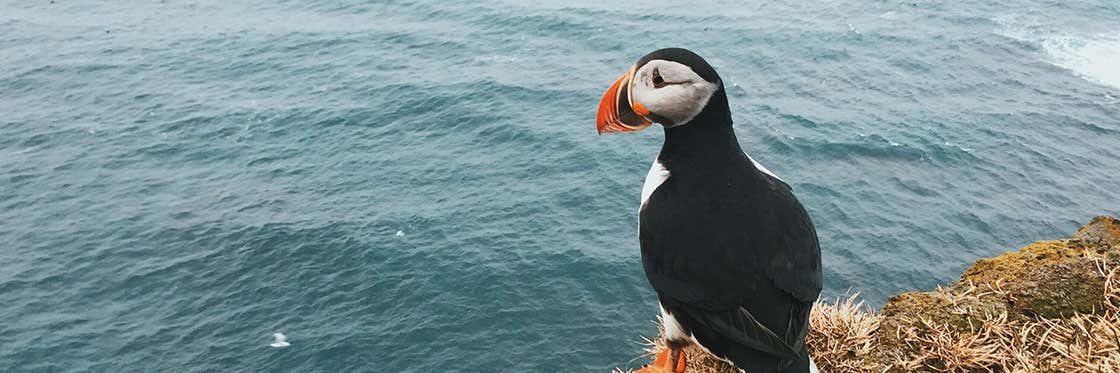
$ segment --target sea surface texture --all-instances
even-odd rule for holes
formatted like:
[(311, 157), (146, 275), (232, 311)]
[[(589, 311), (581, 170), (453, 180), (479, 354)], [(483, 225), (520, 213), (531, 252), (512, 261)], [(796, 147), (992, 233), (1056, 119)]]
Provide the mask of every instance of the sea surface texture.
[[(754, 2), (466, 1), (0, 1), (0, 371), (181, 372), (597, 372), (640, 365), (641, 336), (655, 335), (656, 299), (641, 270), (637, 237), (637, 211), (642, 181), (663, 139), (662, 129), (598, 136), (593, 122), (602, 92), (640, 56), (657, 48), (680, 45), (702, 54), (723, 76), (742, 148), (791, 184), (815, 222), (823, 251), (825, 298), (858, 291), (874, 307), (900, 291), (925, 290), (953, 280), (972, 262), (1039, 239), (1065, 237), (1095, 214), (1120, 214), (1120, 2), (1035, 0)], [(274, 332), (286, 333), (290, 347), (270, 348)]]

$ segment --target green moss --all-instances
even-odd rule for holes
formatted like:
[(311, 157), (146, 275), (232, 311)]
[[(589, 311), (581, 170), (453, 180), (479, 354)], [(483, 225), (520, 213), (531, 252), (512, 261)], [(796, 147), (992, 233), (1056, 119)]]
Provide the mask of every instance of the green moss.
[(1031, 244), (1017, 251), (1003, 254), (994, 258), (977, 260), (962, 276), (962, 281), (978, 284), (993, 284), (997, 281), (1004, 282), (1013, 282), (1030, 272), (1031, 268), (1073, 260), (1079, 260), (1085, 257), (1083, 249), (1071, 246), (1067, 240), (1057, 240), (1053, 241), (1039, 241)]
[(1064, 318), (1076, 313), (1090, 314), (1100, 312), (1103, 308), (1104, 281), (1099, 273), (1098, 264), (1090, 260), (1082, 260), (1058, 263), (1031, 268), (1021, 281), (1005, 287), (1009, 295), (1011, 307), (1015, 314), (1027, 317), (1039, 316), (1047, 318)]

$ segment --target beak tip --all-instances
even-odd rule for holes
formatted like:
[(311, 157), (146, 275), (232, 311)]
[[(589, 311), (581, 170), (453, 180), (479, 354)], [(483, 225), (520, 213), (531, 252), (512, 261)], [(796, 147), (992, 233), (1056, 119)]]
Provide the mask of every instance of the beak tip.
[[(630, 103), (628, 89), (631, 80), (635, 72), (633, 68), (615, 81), (607, 90), (600, 101), (596, 117), (597, 130), (600, 135), (613, 132), (626, 132), (639, 130), (647, 127), (653, 123), (643, 116), (649, 112), (645, 108)], [(635, 123), (629, 123), (620, 118), (620, 109), (624, 105), (628, 120)], [(633, 106), (637, 106), (638, 110), (634, 110)]]

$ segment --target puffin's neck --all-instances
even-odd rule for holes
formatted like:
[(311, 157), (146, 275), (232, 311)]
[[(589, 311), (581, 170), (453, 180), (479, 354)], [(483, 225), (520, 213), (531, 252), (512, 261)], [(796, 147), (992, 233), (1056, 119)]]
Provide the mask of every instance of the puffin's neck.
[(689, 169), (714, 169), (718, 166), (743, 161), (743, 153), (734, 132), (726, 95), (722, 87), (714, 93), (705, 109), (688, 123), (665, 129), (665, 141), (657, 159), (673, 172)]

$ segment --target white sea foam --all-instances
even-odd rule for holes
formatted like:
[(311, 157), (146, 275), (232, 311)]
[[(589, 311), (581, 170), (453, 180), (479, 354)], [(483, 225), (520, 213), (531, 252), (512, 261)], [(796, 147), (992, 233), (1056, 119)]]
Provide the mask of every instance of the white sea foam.
[(1097, 35), (1089, 38), (1066, 36), (1045, 38), (1041, 43), (1050, 58), (1050, 63), (1068, 69), (1084, 79), (1116, 88), (1120, 88), (1120, 35)]
[(1003, 27), (996, 33), (1010, 38), (1040, 45), (1046, 54), (1045, 62), (1064, 68), (1086, 80), (1115, 88), (1120, 88), (1120, 33), (1081, 33), (1059, 30), (1036, 18), (1015, 16), (1004, 16), (993, 19)]
[(273, 334), (274, 338), (274, 342), (270, 344), (271, 347), (282, 348), (290, 346), (290, 344), (287, 340), (286, 336), (283, 334), (278, 332)]

